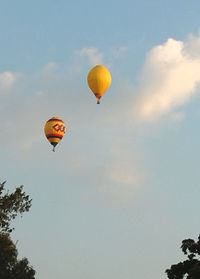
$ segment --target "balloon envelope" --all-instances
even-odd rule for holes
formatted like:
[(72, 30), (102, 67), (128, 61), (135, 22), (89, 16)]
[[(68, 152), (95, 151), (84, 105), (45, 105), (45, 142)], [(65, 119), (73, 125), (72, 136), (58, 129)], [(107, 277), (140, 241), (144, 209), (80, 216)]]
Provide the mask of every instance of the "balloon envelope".
[(48, 140), (53, 146), (53, 151), (55, 151), (55, 147), (60, 141), (63, 137), (66, 131), (66, 128), (65, 124), (60, 118), (56, 117), (53, 117), (47, 121), (45, 125), (44, 130), (46, 136)]
[(102, 97), (109, 88), (112, 80), (110, 72), (105, 66), (101, 65), (97, 65), (92, 69), (90, 71), (87, 78), (89, 87), (96, 97), (97, 98), (97, 102), (98, 104), (101, 97)]

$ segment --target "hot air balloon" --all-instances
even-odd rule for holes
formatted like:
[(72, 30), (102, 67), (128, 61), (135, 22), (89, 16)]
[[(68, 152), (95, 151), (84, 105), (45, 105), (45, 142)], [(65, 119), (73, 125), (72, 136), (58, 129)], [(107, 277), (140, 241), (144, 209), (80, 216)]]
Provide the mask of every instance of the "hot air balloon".
[(55, 153), (55, 148), (56, 146), (60, 141), (63, 137), (66, 131), (66, 127), (65, 124), (60, 118), (56, 117), (53, 117), (47, 121), (45, 125), (44, 130), (46, 136), (48, 140), (53, 146), (53, 150)]
[(100, 99), (105, 93), (107, 91), (111, 84), (111, 80), (112, 80), (110, 72), (105, 66), (101, 65), (98, 65), (93, 68), (90, 71), (87, 78), (89, 87), (96, 97), (97, 99), (97, 104), (100, 104)]

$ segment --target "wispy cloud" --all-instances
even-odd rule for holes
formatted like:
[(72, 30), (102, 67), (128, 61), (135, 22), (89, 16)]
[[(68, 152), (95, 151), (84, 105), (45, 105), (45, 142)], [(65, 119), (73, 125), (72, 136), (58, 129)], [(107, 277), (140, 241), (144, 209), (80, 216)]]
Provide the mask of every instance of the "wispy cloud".
[[(106, 153), (106, 161), (112, 161), (108, 164), (105, 164), (105, 160), (98, 160), (98, 163), (94, 160), (87, 160), (88, 164), (86, 168), (83, 165), (82, 168), (84, 168), (84, 174), (81, 169), (76, 171), (76, 177), (78, 173), (81, 177), (81, 181), (87, 181), (87, 186), (90, 190), (89, 191), (89, 196), (87, 191), (83, 193), (82, 198), (86, 200), (96, 204), (109, 206), (113, 207), (120, 206), (127, 207), (131, 206), (133, 199), (135, 199), (140, 192), (144, 185), (147, 177), (147, 173), (138, 163), (137, 158), (123, 159), (117, 158), (111, 153)], [(121, 156), (124, 157), (124, 152), (121, 150)]]
[(54, 71), (58, 68), (57, 64), (54, 62), (49, 62), (48, 64), (43, 67), (42, 71), (44, 74), (48, 74)]
[(114, 59), (116, 59), (120, 58), (125, 54), (123, 53), (127, 52), (128, 48), (127, 46), (121, 46), (117, 48), (114, 48), (112, 51), (112, 55)]
[(90, 65), (93, 66), (100, 64), (103, 64), (103, 57), (104, 57), (103, 53), (99, 52), (99, 50), (97, 48), (93, 47), (87, 47), (89, 48), (84, 48), (77, 52), (78, 55), (81, 56), (87, 56), (89, 60)]
[(4, 90), (7, 90), (11, 88), (17, 79), (20, 75), (19, 73), (14, 73), (7, 71), (8, 72), (4, 72), (0, 74), (0, 91), (2, 94)]
[(183, 112), (172, 112), (170, 116), (171, 120), (175, 122), (179, 122), (183, 121), (186, 117), (186, 114)]
[(106, 175), (107, 183), (102, 186), (101, 190), (107, 192), (110, 196), (115, 198), (117, 202), (117, 200), (128, 202), (129, 201), (134, 197), (143, 185), (145, 174), (137, 165), (136, 160), (124, 160), (125, 161), (115, 160), (106, 170)]

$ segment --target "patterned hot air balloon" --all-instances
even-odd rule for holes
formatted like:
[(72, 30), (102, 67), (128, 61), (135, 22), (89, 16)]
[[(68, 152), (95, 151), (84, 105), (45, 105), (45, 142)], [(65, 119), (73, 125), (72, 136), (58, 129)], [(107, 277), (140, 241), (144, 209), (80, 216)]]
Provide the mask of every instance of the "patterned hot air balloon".
[(44, 130), (46, 136), (48, 140), (53, 146), (53, 150), (55, 153), (55, 148), (56, 146), (60, 141), (63, 137), (66, 131), (66, 127), (65, 124), (60, 118), (56, 117), (53, 117), (47, 121), (45, 125)]
[(96, 97), (97, 99), (97, 104), (100, 104), (100, 99), (105, 93), (107, 91), (111, 84), (111, 80), (112, 80), (110, 72), (105, 66), (101, 65), (97, 65), (92, 69), (90, 71), (87, 78), (88, 82), (88, 84), (91, 90)]

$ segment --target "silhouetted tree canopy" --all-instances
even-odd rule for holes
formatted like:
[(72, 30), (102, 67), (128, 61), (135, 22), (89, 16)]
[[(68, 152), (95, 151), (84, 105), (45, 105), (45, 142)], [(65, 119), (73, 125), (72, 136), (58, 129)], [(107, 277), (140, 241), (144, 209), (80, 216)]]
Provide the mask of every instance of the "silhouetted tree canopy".
[(5, 192), (5, 182), (1, 183), (0, 184), (0, 231), (5, 232), (9, 232), (9, 233), (13, 231), (13, 228), (10, 228), (10, 225), (11, 221), (15, 219), (18, 214), (22, 215), (24, 211), (25, 212), (30, 210), (31, 205), (31, 200), (28, 195), (27, 196), (23, 190), (23, 186), (17, 187), (13, 193), (9, 193), (9, 191)]
[(29, 264), (29, 263), (26, 257), (21, 260), (17, 259), (18, 253), (15, 245), (11, 239), (10, 233), (15, 229), (10, 227), (11, 221), (15, 219), (18, 214), (22, 215), (22, 214), (30, 209), (32, 200), (23, 191), (23, 186), (17, 187), (14, 192), (10, 194), (9, 191), (5, 191), (5, 182), (0, 183), (0, 279), (35, 279), (35, 271)]
[(171, 268), (166, 270), (167, 275), (169, 279), (184, 279), (182, 278), (191, 279), (200, 279), (200, 262), (199, 258), (200, 254), (200, 236), (199, 234), (198, 241), (196, 242), (192, 239), (186, 239), (182, 241), (182, 243), (181, 248), (184, 254), (187, 255), (187, 260), (184, 261), (177, 264), (172, 265)]
[(18, 253), (15, 245), (12, 241), (8, 233), (0, 233), (0, 278), (3, 279), (34, 279), (35, 277), (35, 273), (34, 269), (30, 266), (29, 265), (27, 258), (23, 258), (22, 260), (18, 260), (17, 257)]

